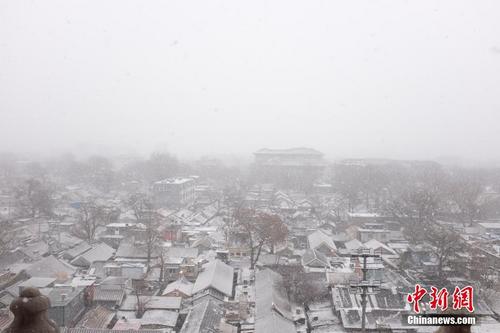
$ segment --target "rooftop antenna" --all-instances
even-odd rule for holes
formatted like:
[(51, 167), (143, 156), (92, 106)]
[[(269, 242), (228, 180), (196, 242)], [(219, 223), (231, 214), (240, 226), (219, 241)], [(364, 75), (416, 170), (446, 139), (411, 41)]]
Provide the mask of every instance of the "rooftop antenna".
[(373, 280), (369, 281), (367, 277), (367, 272), (370, 270), (375, 270), (379, 268), (368, 268), (367, 263), (367, 258), (374, 258), (375, 262), (381, 262), (381, 254), (377, 253), (373, 250), (364, 248), (360, 248), (355, 252), (351, 254), (351, 258), (362, 258), (362, 268), (361, 268), (363, 276), (361, 282), (354, 282), (350, 284), (351, 290), (356, 293), (360, 293), (361, 295), (362, 314), (361, 315), (361, 330), (363, 333), (366, 332), (366, 310), (367, 298), (368, 294), (376, 294), (380, 288), (381, 282), (377, 280)]

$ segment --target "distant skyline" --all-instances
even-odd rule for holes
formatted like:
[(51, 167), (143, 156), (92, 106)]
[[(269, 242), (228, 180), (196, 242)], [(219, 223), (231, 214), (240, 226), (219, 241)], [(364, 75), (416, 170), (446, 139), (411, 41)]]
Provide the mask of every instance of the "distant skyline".
[(154, 151), (167, 151), (181, 158), (195, 158), (205, 155), (251, 157), (260, 148), (312, 147), (323, 152), (328, 159), (367, 158), (458, 160), (500, 164), (500, 2), (493, 0), (474, 2), (464, 0), (422, 1), (275, 1), (125, 1), (5, 0), (0, 2), (0, 150), (45, 155), (71, 151), (76, 154), (129, 153), (147, 155)]

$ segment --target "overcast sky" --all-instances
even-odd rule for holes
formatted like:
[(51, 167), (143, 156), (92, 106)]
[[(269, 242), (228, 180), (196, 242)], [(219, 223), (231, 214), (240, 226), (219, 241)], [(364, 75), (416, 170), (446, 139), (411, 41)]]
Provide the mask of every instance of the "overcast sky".
[(168, 150), (179, 156), (234, 153), (246, 155), (259, 148), (313, 147), (333, 157), (435, 158), (441, 156), (458, 156), (477, 160), (500, 159), (500, 2), (496, 0), (387, 1), (293, 0), (209, 1), (42, 0), (38, 1), (0, 0), (0, 149), (30, 152), (54, 152), (78, 148), (144, 152)]

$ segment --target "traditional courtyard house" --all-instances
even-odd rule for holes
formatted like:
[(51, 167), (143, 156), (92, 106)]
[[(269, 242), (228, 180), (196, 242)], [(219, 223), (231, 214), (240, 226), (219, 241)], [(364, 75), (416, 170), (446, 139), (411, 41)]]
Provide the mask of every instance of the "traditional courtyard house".
[(336, 252), (337, 248), (331, 236), (326, 233), (326, 232), (321, 230), (317, 230), (307, 236), (307, 240), (309, 249), (312, 249), (320, 252), (328, 256), (333, 256)]
[(89, 250), (84, 252), (77, 257), (72, 260), (71, 263), (72, 265), (82, 267), (89, 267), (93, 262), (100, 261), (106, 261), (112, 258), (115, 252), (113, 248), (104, 243), (100, 243), (98, 244), (94, 244)]
[(301, 262), (304, 267), (313, 268), (318, 269), (319, 268), (323, 269), (330, 268), (330, 264), (328, 259), (323, 253), (313, 249), (307, 249), (303, 256), (302, 257)]
[(211, 332), (217, 332), (216, 329), (220, 324), (221, 321), (224, 316), (224, 309), (216, 302), (210, 299), (207, 299), (195, 305), (190, 309), (181, 329), (179, 333), (188, 333)]
[(219, 301), (223, 301), (227, 298), (231, 298), (233, 296), (234, 274), (234, 269), (228, 265), (219, 260), (214, 260), (203, 265), (201, 270), (193, 286), (192, 292), (193, 300), (198, 300), (202, 298), (209, 297)]
[(61, 327), (66, 326), (70, 327), (76, 324), (83, 314), (85, 310), (85, 305), (83, 293), (84, 288), (66, 287), (56, 287), (58, 288), (53, 288), (47, 296), (50, 300), (51, 307), (48, 311), (49, 317), (56, 322), (57, 325)]
[(167, 285), (162, 294), (162, 296), (179, 297), (186, 298), (191, 297), (194, 284), (188, 280), (184, 277), (182, 277), (177, 280)]

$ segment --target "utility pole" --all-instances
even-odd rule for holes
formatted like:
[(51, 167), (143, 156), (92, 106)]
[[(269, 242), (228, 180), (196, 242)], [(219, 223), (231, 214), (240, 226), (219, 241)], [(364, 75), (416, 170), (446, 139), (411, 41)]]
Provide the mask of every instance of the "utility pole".
[[(375, 294), (380, 287), (380, 281), (374, 280), (369, 281), (367, 277), (367, 272), (370, 270), (374, 270), (378, 268), (368, 268), (367, 263), (368, 258), (374, 258), (374, 260), (380, 260), (381, 255), (375, 253), (369, 249), (359, 249), (359, 251), (351, 254), (351, 258), (362, 258), (362, 280), (358, 282), (351, 283), (350, 286), (355, 293), (360, 293), (361, 295), (362, 314), (361, 315), (361, 330), (363, 333), (366, 332), (366, 314), (367, 296), (370, 294)], [(371, 292), (369, 292), (369, 288), (371, 288)]]

